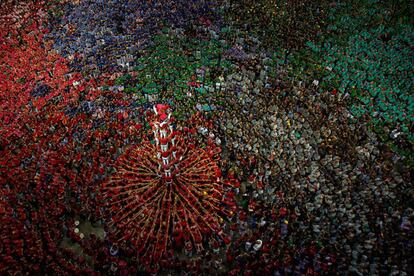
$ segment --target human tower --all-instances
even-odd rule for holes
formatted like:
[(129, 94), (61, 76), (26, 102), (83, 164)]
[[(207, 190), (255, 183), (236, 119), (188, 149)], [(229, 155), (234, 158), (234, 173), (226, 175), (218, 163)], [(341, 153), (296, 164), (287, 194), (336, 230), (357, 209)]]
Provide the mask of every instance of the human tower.
[(138, 251), (150, 264), (166, 257), (175, 249), (182, 248), (188, 252), (200, 252), (207, 246), (211, 246), (229, 241), (222, 230), (222, 224), (227, 217), (232, 215), (235, 205), (226, 190), (232, 187), (225, 188), (222, 184), (220, 168), (217, 163), (221, 149), (211, 142), (203, 148), (197, 146), (196, 139), (183, 130), (179, 130), (171, 124), (175, 121), (171, 115), (171, 111), (168, 105), (158, 104), (153, 107), (153, 113), (150, 118), (151, 122), (151, 135), (137, 147), (133, 147), (120, 157), (115, 165), (116, 171), (104, 185), (103, 190), (111, 216), (111, 222), (121, 240), (130, 241), (135, 245)]

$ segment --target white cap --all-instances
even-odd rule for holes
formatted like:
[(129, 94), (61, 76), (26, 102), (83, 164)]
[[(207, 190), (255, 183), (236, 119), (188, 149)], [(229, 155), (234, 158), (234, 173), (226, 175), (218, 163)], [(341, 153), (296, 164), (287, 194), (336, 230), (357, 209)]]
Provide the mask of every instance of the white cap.
[(258, 239), (255, 243), (253, 247), (254, 250), (256, 251), (260, 250), (261, 246), (262, 248), (262, 242), (263, 244), (262, 240)]

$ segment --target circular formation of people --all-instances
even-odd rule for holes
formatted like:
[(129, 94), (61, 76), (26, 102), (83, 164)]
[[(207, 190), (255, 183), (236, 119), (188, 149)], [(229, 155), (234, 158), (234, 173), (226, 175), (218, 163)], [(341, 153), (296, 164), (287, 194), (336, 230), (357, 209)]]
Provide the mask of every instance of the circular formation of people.
[(29, 1), (19, 3), (7, 0), (0, 4), (0, 237), (0, 274), (55, 274), (132, 275), (142, 273), (166, 275), (411, 275), (414, 271), (414, 198), (412, 160), (405, 153), (413, 150), (413, 144), (399, 125), (384, 124), (379, 132), (368, 115), (357, 117), (350, 108), (353, 99), (349, 92), (322, 89), (322, 79), (299, 80), (289, 75), (289, 62), (272, 63), (273, 56), (262, 47), (260, 38), (227, 22), (223, 12), (230, 1), (139, 1), (99, 0)]

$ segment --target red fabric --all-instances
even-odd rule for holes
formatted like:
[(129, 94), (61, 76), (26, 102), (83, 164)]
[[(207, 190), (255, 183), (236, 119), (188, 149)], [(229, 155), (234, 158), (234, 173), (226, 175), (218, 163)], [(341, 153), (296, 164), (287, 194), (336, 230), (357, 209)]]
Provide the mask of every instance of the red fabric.
[(279, 216), (282, 217), (286, 216), (287, 212), (286, 208), (283, 207), (279, 209)]

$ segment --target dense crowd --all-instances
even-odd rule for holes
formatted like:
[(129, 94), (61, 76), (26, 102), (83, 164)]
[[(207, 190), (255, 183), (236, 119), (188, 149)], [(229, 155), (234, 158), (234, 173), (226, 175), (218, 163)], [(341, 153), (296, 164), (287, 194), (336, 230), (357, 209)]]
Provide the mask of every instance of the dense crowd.
[[(222, 23), (213, 5), (205, 1), (171, 1), (162, 6), (156, 1), (66, 1), (62, 17), (48, 22), (47, 7), (43, 2), (12, 5), (12, 1), (5, 1), (1, 7), (0, 122), (0, 238), (0, 273), (74, 273), (131, 275), (141, 272), (193, 275), (203, 274), (258, 275), (330, 275), (334, 274), (409, 275), (414, 272), (414, 204), (413, 175), (401, 156), (386, 145), (368, 125), (368, 118), (355, 119), (348, 109), (350, 98), (336, 91), (318, 92), (319, 82), (301, 83), (286, 80), (286, 68), (278, 65), (275, 76), (270, 76), (269, 56), (257, 50), (260, 43), (257, 38), (219, 31)], [(115, 172), (114, 165), (118, 157), (150, 136), (148, 113), (156, 99), (141, 104), (136, 93), (126, 93), (124, 85), (116, 82), (130, 69), (121, 65), (130, 54), (132, 63), (154, 34), (165, 26), (186, 30), (175, 34), (182, 36), (213, 38), (225, 41), (229, 46), (221, 58), (233, 64), (227, 71), (217, 67), (206, 97), (197, 96), (193, 87), (203, 83), (188, 79), (187, 104), (179, 104), (176, 99), (160, 95), (156, 100), (167, 101), (188, 115), (176, 124), (190, 133), (200, 147), (213, 143), (223, 149), (220, 164), (225, 190), (236, 199), (237, 209), (223, 216), (220, 231), (226, 234), (227, 239), (204, 237), (202, 250), (185, 242), (183, 230), (169, 237), (174, 247), (155, 263), (140, 257), (130, 240), (120, 240), (99, 187)], [(203, 21), (197, 27), (187, 26), (193, 20)], [(209, 110), (199, 107), (209, 102)]]
[(102, 72), (114, 72), (119, 71), (129, 66), (134, 66), (134, 62), (144, 48), (150, 44), (153, 36), (160, 32), (166, 26), (177, 28), (189, 29), (194, 22), (201, 20), (209, 20), (208, 18), (213, 16), (212, 3), (204, 1), (150, 1), (81, 1), (77, 3), (68, 3), (64, 9), (64, 16), (55, 21), (51, 21), (51, 26), (58, 25), (62, 28), (53, 28), (51, 33), (46, 37), (53, 39), (54, 47), (60, 54), (69, 59), (74, 69), (85, 71), (92, 74), (98, 74)]
[[(290, 95), (284, 96), (279, 89), (277, 98), (268, 91), (254, 97), (241, 93), (239, 100), (229, 99), (234, 111), (222, 114), (223, 118), (222, 128), (225, 133), (224, 139), (234, 171), (245, 181), (241, 186), (241, 192), (250, 204), (262, 206), (259, 210), (251, 209), (253, 215), (252, 220), (256, 223), (267, 221), (286, 232), (283, 240), (290, 242), (296, 250), (302, 250), (297, 245), (317, 243), (324, 253), (325, 269), (335, 267), (333, 271), (342, 274), (353, 272), (363, 274), (383, 274), (404, 267), (401, 271), (411, 271), (410, 258), (412, 251), (412, 200), (412, 176), (409, 171), (397, 169), (399, 157), (378, 141), (377, 137), (360, 122), (352, 121), (339, 95), (310, 93), (311, 87), (290, 87)], [(280, 211), (283, 219), (275, 221), (268, 212), (275, 209)], [(278, 244), (274, 250), (289, 251), (289, 244)], [(392, 247), (392, 257), (386, 253)], [(263, 240), (263, 244), (272, 240)], [(270, 233), (275, 232), (272, 226)]]

